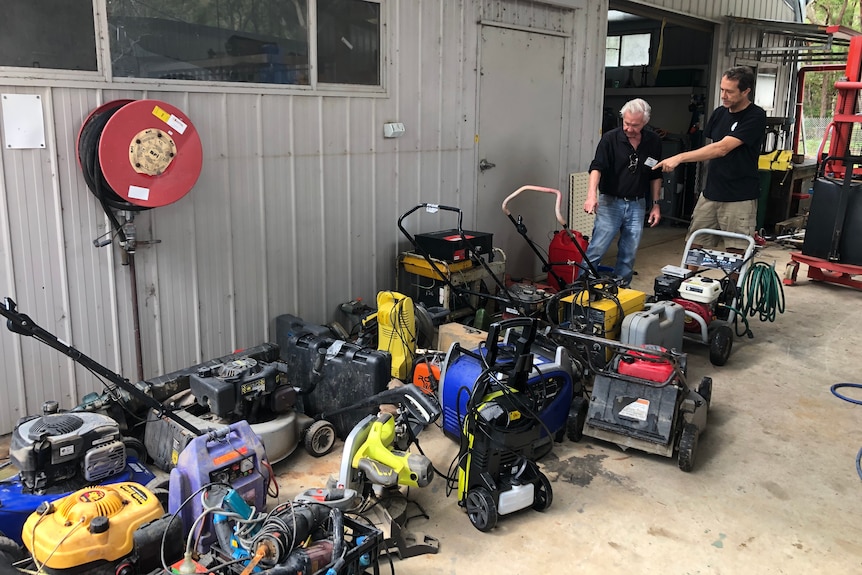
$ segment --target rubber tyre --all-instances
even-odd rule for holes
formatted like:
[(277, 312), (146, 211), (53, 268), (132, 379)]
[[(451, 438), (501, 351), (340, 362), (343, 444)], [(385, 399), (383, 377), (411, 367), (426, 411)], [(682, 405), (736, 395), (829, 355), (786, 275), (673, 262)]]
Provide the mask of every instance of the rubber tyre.
[(709, 346), (710, 362), (716, 366), (721, 366), (725, 365), (731, 353), (734, 335), (733, 330), (730, 325), (724, 322), (714, 322), (712, 323), (720, 323), (712, 329), (709, 338)]
[(312, 423), (307, 429), (304, 436), (304, 446), (307, 452), (315, 457), (321, 457), (329, 453), (335, 444), (336, 434), (334, 426), (330, 422), (323, 420), (319, 420)]
[(466, 495), (466, 510), (469, 518), (474, 527), (480, 531), (485, 532), (491, 531), (496, 525), (498, 518), (497, 507), (493, 498), (487, 489), (483, 487), (476, 487), (468, 491)]
[(712, 381), (711, 377), (703, 377), (700, 383), (697, 388), (697, 392), (706, 402), (708, 407), (711, 403), (712, 387)]
[(583, 431), (586, 420), (589, 404), (586, 398), (578, 396), (574, 398), (570, 407), (566, 428), (569, 441), (578, 442), (583, 438)]
[(686, 424), (683, 429), (679, 442), (678, 457), (678, 464), (680, 469), (685, 472), (689, 472), (693, 469), (696, 457), (697, 448), (699, 435), (699, 431), (696, 425), (692, 424)]
[(123, 445), (124, 443), (127, 458), (131, 456), (135, 457), (140, 463), (146, 463), (147, 457), (147, 452), (144, 443), (137, 439), (132, 437), (126, 436), (122, 438)]
[(532, 509), (542, 512), (548, 509), (551, 505), (553, 501), (553, 492), (551, 484), (547, 477), (542, 473), (538, 471), (538, 480), (535, 485), (534, 498)]

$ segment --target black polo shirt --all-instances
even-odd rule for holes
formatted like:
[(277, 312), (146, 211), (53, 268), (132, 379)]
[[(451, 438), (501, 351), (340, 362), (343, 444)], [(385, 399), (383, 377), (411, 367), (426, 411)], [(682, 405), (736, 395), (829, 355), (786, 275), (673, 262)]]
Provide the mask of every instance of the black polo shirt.
[(766, 126), (766, 115), (764, 110), (752, 102), (743, 111), (732, 113), (724, 106), (718, 108), (711, 114), (704, 131), (705, 136), (715, 142), (719, 141), (729, 134), (744, 142), (725, 156), (710, 160), (704, 194), (706, 198), (713, 201), (726, 202), (758, 199), (760, 194), (759, 187), (758, 162), (762, 141)]
[[(631, 145), (622, 128), (618, 127), (603, 134), (597, 147), (595, 157), (589, 167), (589, 171), (598, 170), (602, 173), (598, 190), (603, 194), (630, 199), (649, 198), (650, 180), (663, 178), (661, 170), (653, 170), (651, 166), (660, 161), (662, 149), (660, 136), (646, 126), (641, 133), (641, 142), (636, 151)], [(646, 163), (651, 159), (656, 162), (652, 162)]]

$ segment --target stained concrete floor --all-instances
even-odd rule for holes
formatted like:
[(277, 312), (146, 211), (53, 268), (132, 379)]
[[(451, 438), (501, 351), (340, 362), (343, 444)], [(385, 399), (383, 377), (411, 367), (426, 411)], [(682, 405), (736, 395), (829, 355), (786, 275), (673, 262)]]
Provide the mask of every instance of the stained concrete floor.
[[(835, 382), (862, 382), (859, 360), (862, 343), (862, 300), (857, 290), (805, 280), (805, 265), (801, 267), (798, 285), (785, 288), (786, 310), (774, 323), (753, 322), (754, 339), (736, 339), (730, 359), (724, 367), (711, 366), (705, 345), (686, 343), (690, 381), (709, 375), (715, 381), (707, 431), (701, 436), (694, 471), (680, 472), (676, 460), (629, 450), (586, 437), (579, 444), (564, 440), (540, 464), (552, 482), (554, 501), (545, 513), (528, 510), (501, 517), (496, 530), (486, 534), (475, 529), (439, 476), (426, 488), (410, 490), (409, 496), (424, 507), (431, 519), (413, 519), (407, 527), (439, 538), (439, 553), (393, 561), (398, 575), (489, 573), (525, 574), (554, 572), (695, 574), (862, 573), (862, 496), (854, 461), (862, 442), (862, 407), (837, 399), (829, 390)], [(647, 231), (638, 256), (633, 287), (651, 292), (653, 279), (663, 265), (680, 263), (683, 229), (662, 227)], [(315, 460), (300, 449), (276, 466), (283, 498), (324, 483), (328, 475), (338, 475), (341, 441), (331, 455)], [(439, 470), (445, 473), (457, 452), (457, 446), (434, 427), (420, 435), (421, 445)], [(769, 244), (757, 259), (775, 264), (781, 276), (791, 250)]]

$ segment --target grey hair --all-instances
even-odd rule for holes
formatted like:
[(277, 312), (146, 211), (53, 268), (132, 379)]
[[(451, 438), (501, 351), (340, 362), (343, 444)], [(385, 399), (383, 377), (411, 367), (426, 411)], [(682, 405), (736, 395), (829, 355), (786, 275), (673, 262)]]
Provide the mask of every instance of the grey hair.
[(629, 114), (636, 115), (643, 114), (644, 122), (649, 123), (651, 112), (651, 107), (645, 100), (638, 98), (626, 102), (620, 110), (620, 116), (628, 112)]

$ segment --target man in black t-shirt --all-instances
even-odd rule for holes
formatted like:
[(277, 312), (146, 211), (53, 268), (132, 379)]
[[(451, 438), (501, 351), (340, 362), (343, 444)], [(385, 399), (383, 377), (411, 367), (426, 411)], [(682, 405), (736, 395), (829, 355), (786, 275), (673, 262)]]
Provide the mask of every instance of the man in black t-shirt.
[[(713, 141), (706, 146), (672, 156), (658, 163), (653, 169), (672, 172), (680, 163), (710, 161), (705, 188), (694, 209), (688, 234), (706, 228), (739, 233), (754, 237), (759, 193), (758, 160), (766, 124), (766, 112), (751, 101), (750, 97), (755, 75), (750, 67), (736, 66), (723, 73), (720, 84), (722, 106), (715, 109), (708, 120), (704, 134)], [(725, 239), (724, 244), (727, 248), (748, 248), (748, 243), (741, 240)], [(712, 248), (718, 238), (709, 236), (702, 243)]]
[[(603, 133), (589, 168), (588, 191), (583, 210), (596, 215), (593, 231), (586, 254), (587, 259), (597, 267), (615, 237), (619, 235), (615, 272), (624, 288), (629, 285), (634, 273), (633, 268), (646, 217), (650, 226), (656, 226), (662, 218), (658, 202), (661, 188), (661, 174), (651, 169), (661, 157), (661, 139), (657, 133), (647, 128), (650, 118), (651, 108), (647, 102), (638, 98), (627, 102), (620, 111), (623, 125)], [(647, 216), (646, 201), (652, 202)]]

